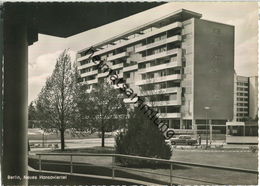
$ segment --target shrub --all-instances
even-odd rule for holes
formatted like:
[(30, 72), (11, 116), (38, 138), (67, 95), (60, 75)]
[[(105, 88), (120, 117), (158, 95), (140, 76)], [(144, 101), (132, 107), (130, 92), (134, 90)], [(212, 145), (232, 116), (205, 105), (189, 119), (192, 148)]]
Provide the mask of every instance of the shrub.
[[(166, 159), (170, 159), (172, 154), (170, 145), (167, 144), (163, 135), (159, 130), (155, 124), (150, 120), (139, 110), (136, 110), (130, 113), (130, 117), (128, 121), (128, 126), (126, 132), (120, 132), (115, 138), (116, 145), (115, 146), (115, 153), (122, 154), (140, 156), (155, 158)], [(116, 161), (117, 162), (124, 166), (132, 166), (136, 167), (140, 166), (142, 167), (146, 166), (153, 167), (159, 164), (154, 161), (147, 161), (134, 159), (118, 158), (117, 156)]]

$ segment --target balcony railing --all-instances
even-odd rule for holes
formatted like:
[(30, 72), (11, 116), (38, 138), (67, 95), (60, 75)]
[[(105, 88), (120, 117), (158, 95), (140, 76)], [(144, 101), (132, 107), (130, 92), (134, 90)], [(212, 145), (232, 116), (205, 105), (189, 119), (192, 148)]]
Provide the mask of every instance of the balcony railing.
[(109, 71), (101, 73), (98, 73), (97, 78), (99, 78), (106, 77), (109, 73)]
[(123, 68), (123, 63), (119, 63), (121, 64), (112, 65), (111, 68), (111, 69), (115, 70), (113, 69)]
[[(141, 35), (138, 37), (131, 39), (128, 40), (124, 42), (116, 44), (117, 45), (111, 46), (109, 47), (96, 52), (95, 51), (95, 55), (99, 55), (107, 52), (113, 50), (117, 49), (121, 47), (123, 47), (132, 43), (140, 41), (148, 37), (150, 37), (158, 34), (162, 32), (163, 32), (176, 28), (180, 28), (182, 27), (182, 23), (180, 22), (175, 22), (173, 23), (168, 25), (160, 28), (158, 29), (145, 34)], [(77, 59), (77, 61), (81, 61), (87, 58), (89, 55), (85, 56), (84, 56)], [(83, 51), (82, 49), (81, 52)]]
[(162, 89), (154, 90), (140, 91), (140, 96), (155, 95), (162, 94), (175, 93), (175, 92), (179, 93), (181, 92), (181, 88), (179, 87), (169, 87), (171, 88), (166, 88)]
[(181, 101), (180, 97), (179, 99), (177, 98), (176, 100), (162, 101), (147, 102), (145, 103), (149, 106), (168, 106), (181, 105)]
[(181, 113), (160, 113), (159, 116), (159, 118), (169, 119), (174, 118), (180, 118), (181, 117)]
[(181, 74), (172, 74), (174, 75), (170, 75), (156, 78), (143, 80), (139, 81), (136, 82), (136, 85), (141, 85), (155, 83), (167, 81), (176, 80), (182, 79), (180, 78), (182, 77)]
[(121, 58), (126, 56), (126, 52), (123, 52), (109, 57), (108, 56), (107, 61), (110, 61)]
[(129, 66), (123, 68), (123, 72), (133, 71), (138, 69), (138, 65), (136, 63), (135, 65)]
[(175, 36), (170, 37), (156, 42), (146, 45), (139, 47), (135, 49), (135, 52), (139, 52), (149, 49), (157, 47), (163, 45), (174, 42), (179, 41), (183, 40), (181, 39), (183, 38), (179, 35), (175, 35)]
[(78, 63), (79, 62), (89, 58), (91, 54), (87, 54), (87, 55), (77, 58)]
[(91, 61), (91, 62), (83, 65), (79, 65), (78, 68), (80, 70), (86, 68), (91, 67), (95, 65), (97, 65)]
[(181, 61), (171, 61), (171, 62), (164, 64), (153, 66), (142, 69), (139, 70), (140, 74), (142, 74), (155, 71), (166, 69), (171, 68), (177, 67), (181, 67), (182, 65)]
[(96, 78), (92, 80), (88, 80), (86, 81), (87, 83), (88, 84), (93, 84), (98, 83), (98, 79)]
[(81, 74), (81, 77), (84, 77), (97, 74), (98, 72), (98, 70), (96, 70), (87, 72)]
[(137, 62), (140, 63), (141, 63), (152, 60), (159, 58), (166, 57), (170, 55), (177, 54), (179, 54), (177, 53), (181, 51), (181, 49), (179, 48), (175, 49), (174, 49), (162, 52), (155, 54), (150, 55), (142, 58), (143, 59)]

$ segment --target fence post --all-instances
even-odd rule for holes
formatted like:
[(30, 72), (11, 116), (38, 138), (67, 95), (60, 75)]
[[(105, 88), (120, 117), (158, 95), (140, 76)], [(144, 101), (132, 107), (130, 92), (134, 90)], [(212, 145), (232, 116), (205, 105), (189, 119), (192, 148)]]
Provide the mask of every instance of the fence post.
[(72, 159), (72, 155), (70, 155), (70, 174), (74, 173), (73, 172), (73, 166)]
[(41, 172), (41, 155), (39, 155), (39, 169)]
[(172, 163), (170, 163), (170, 186), (174, 185), (172, 183)]
[(112, 158), (112, 178), (113, 180), (115, 176), (115, 172), (114, 168), (115, 164), (114, 166), (115, 162), (115, 155), (113, 155)]

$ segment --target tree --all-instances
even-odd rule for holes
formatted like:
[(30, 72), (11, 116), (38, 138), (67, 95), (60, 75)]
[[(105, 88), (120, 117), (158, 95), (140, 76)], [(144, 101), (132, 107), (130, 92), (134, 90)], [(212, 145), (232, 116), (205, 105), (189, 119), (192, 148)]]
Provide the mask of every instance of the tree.
[(75, 121), (75, 125), (72, 127), (77, 131), (86, 131), (91, 133), (95, 132), (95, 130), (93, 126), (94, 122), (94, 118), (93, 115), (95, 114), (92, 105), (93, 103), (91, 99), (90, 100), (90, 95), (88, 91), (88, 85), (85, 83), (80, 83), (79, 81), (77, 89), (79, 90), (74, 93), (78, 92), (74, 95), (75, 109), (76, 112), (74, 116), (75, 116), (74, 121)]
[[(141, 112), (137, 109), (136, 109), (130, 113), (129, 121), (127, 131), (119, 133), (116, 137), (116, 143), (115, 147), (116, 147), (115, 153), (122, 154), (140, 156), (165, 159), (170, 159), (172, 153), (171, 148), (167, 143), (166, 145), (165, 139), (162, 133), (158, 129), (158, 127)], [(142, 166), (151, 165), (153, 162), (145, 161), (134, 161), (129, 159), (121, 158), (117, 158), (116, 161), (124, 165), (129, 166)]]
[(81, 106), (79, 106), (80, 113), (79, 115), (83, 116), (86, 121), (87, 128), (91, 128), (96, 131), (101, 132), (101, 136), (102, 140), (101, 145), (103, 148), (105, 145), (105, 132), (111, 131), (111, 127), (114, 130), (120, 128), (122, 119), (126, 116), (127, 110), (125, 105), (123, 101), (123, 97), (118, 90), (114, 89), (111, 85), (105, 82), (99, 84), (94, 88), (92, 90), (89, 94), (81, 97), (83, 100), (78, 102), (81, 102)]
[(35, 105), (34, 101), (32, 101), (29, 106), (28, 109), (28, 127), (31, 128), (35, 127), (35, 121), (37, 116), (36, 117), (36, 113), (37, 115)]
[(75, 94), (77, 87), (77, 81), (74, 74), (76, 70), (72, 66), (70, 57), (68, 53), (68, 50), (64, 50), (57, 59), (56, 63), (55, 68), (52, 74), (47, 80), (45, 85), (42, 89), (40, 93), (36, 102), (36, 106), (38, 119), (42, 122), (42, 127), (46, 130), (50, 130), (60, 132), (61, 150), (63, 151), (65, 146), (65, 142), (64, 135), (66, 129), (70, 128), (74, 121), (73, 120), (75, 117), (75, 104), (73, 98)]

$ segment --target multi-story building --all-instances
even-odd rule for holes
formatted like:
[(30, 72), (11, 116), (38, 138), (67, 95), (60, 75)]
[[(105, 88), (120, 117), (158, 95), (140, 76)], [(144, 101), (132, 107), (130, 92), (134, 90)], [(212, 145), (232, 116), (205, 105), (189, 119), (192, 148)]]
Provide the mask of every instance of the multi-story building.
[(258, 76), (253, 76), (249, 77), (249, 117), (253, 119), (258, 119)]
[(258, 115), (258, 76), (247, 77), (243, 76), (239, 76), (235, 74), (234, 93), (234, 116), (233, 121), (242, 121), (253, 120), (257, 119)]
[(234, 114), (233, 120), (236, 121), (244, 121), (245, 119), (249, 117), (249, 79), (248, 77), (240, 76), (239, 76), (235, 74), (234, 91)]
[[(177, 129), (205, 129), (206, 119), (213, 125), (223, 124), (228, 120), (232, 120), (233, 116), (234, 60), (234, 28), (233, 26), (201, 19), (202, 14), (182, 9), (169, 15), (148, 23), (130, 31), (94, 45), (95, 52), (93, 56), (98, 55), (113, 69), (118, 73), (119, 77), (123, 79), (138, 95), (145, 98), (146, 102), (151, 104), (160, 113), (160, 117), (171, 127)], [(94, 63), (86, 60), (91, 55), (87, 53), (89, 47), (82, 50), (78, 51), (77, 56), (78, 67), (83, 81), (88, 84), (90, 90), (95, 87), (97, 83), (102, 82), (107, 74), (98, 70)]]

